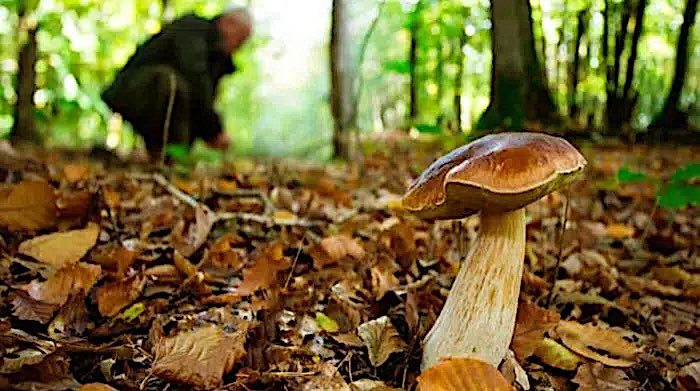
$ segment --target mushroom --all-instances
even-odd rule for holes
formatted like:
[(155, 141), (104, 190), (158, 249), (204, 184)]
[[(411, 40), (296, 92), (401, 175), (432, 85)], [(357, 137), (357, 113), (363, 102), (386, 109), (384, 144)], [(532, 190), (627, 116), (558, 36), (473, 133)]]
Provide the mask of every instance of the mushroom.
[(488, 135), (456, 149), (432, 163), (410, 186), (401, 201), (403, 209), (421, 218), (431, 220), (461, 219), (480, 212), (479, 233), (460, 269), (436, 322), (425, 338), (421, 368), (427, 369), (446, 357), (466, 357), (479, 358), (495, 366), (499, 365), (509, 347), (514, 330), (524, 259), (526, 239), (525, 206), (578, 179), (587, 163), (579, 151), (563, 138), (539, 133), (511, 132)]

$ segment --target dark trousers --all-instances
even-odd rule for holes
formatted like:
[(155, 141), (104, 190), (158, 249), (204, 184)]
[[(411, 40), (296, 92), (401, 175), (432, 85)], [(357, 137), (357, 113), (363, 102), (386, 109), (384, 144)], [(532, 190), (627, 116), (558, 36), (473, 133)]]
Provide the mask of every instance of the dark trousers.
[(164, 145), (166, 118), (168, 114), (168, 107), (172, 104), (169, 125), (167, 131), (167, 144), (178, 144), (191, 145), (194, 140), (194, 136), (191, 131), (191, 109), (189, 84), (174, 68), (162, 65), (140, 67), (126, 71), (118, 75), (113, 83), (102, 95), (103, 100), (116, 112), (132, 125), (137, 132), (143, 137), (147, 150), (152, 157), (159, 156)]

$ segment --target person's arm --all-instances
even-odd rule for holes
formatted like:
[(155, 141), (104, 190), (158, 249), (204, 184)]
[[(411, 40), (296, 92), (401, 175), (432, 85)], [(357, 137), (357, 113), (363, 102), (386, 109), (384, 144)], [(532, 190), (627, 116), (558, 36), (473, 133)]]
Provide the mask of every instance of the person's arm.
[(197, 135), (205, 140), (210, 140), (217, 136), (222, 130), (220, 119), (214, 108), (215, 88), (208, 71), (207, 25), (203, 23), (196, 23), (192, 22), (182, 26), (182, 30), (174, 32), (174, 48), (180, 71), (185, 79), (190, 83), (190, 91), (192, 115), (191, 120), (197, 130)]

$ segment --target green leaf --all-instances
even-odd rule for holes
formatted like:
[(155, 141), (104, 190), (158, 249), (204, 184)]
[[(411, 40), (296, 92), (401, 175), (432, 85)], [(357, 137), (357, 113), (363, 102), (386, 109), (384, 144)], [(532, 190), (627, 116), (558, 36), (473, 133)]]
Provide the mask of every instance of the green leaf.
[(617, 178), (620, 183), (627, 183), (643, 181), (649, 179), (646, 173), (633, 171), (626, 167), (622, 167), (624, 168), (619, 169), (617, 173)]
[(176, 160), (179, 161), (185, 160), (189, 155), (189, 148), (185, 145), (175, 144), (171, 144), (166, 147), (166, 154)]
[(130, 322), (137, 318), (145, 309), (145, 307), (143, 303), (136, 303), (124, 311), (120, 316), (120, 318), (125, 320), (128, 322)]
[(410, 73), (411, 69), (411, 65), (408, 61), (402, 60), (395, 60), (393, 61), (388, 61), (383, 64), (383, 66), (386, 71), (393, 72), (401, 74), (406, 74)]
[(673, 183), (659, 190), (657, 196), (658, 202), (661, 207), (672, 209), (682, 208), (688, 205), (695, 205), (700, 204), (700, 185), (693, 185), (681, 183)]
[(680, 168), (675, 172), (671, 178), (671, 182), (679, 182), (691, 180), (700, 178), (700, 163), (692, 163)]
[(336, 321), (321, 312), (316, 312), (316, 319), (315, 317), (316, 322), (320, 328), (328, 332), (336, 332), (339, 330), (339, 326)]
[(442, 133), (442, 127), (436, 125), (428, 124), (418, 124), (414, 126), (418, 132), (423, 133), (433, 134), (437, 134)]

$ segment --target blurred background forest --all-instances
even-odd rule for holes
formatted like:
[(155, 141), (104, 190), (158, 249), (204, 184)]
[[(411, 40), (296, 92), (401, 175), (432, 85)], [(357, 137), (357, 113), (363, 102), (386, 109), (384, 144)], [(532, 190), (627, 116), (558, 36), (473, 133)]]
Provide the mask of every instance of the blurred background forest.
[[(292, 3), (278, 0), (251, 0), (238, 3), (249, 6), (255, 21), (255, 35), (234, 58), (241, 70), (220, 83), (217, 104), (237, 154), (325, 158), (347, 147), (344, 139), (354, 128), (367, 135), (398, 129), (415, 133), (474, 134), (492, 129), (543, 127), (577, 133), (589, 138), (619, 136), (634, 140), (658, 128), (657, 137), (674, 138), (671, 128), (693, 133), (700, 124), (700, 31), (696, 26), (698, 0), (503, 0), (493, 6), (487, 0), (306, 0)], [(140, 144), (128, 124), (119, 122), (100, 99), (100, 94), (138, 45), (172, 19), (189, 12), (212, 17), (233, 2), (229, 0), (0, 0), (0, 138), (8, 138), (15, 128), (47, 145), (74, 148), (100, 144), (127, 152)]]

